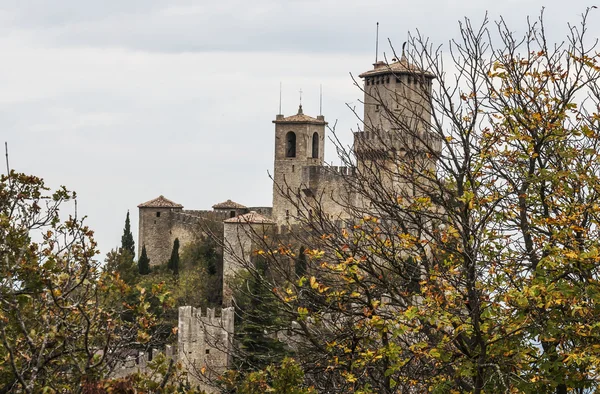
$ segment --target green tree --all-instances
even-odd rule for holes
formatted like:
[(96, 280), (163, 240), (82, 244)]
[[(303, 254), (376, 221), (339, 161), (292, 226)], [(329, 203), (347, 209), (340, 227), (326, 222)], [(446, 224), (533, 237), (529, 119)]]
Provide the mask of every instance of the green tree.
[(266, 279), (268, 272), (266, 260), (260, 256), (256, 256), (253, 260), (255, 269), (250, 272), (242, 285), (238, 287), (234, 296), (237, 318), (235, 335), (239, 344), (235, 361), (236, 368), (239, 372), (261, 370), (272, 364), (281, 362), (286, 353), (285, 345), (277, 337), (280, 317), (274, 312), (276, 308), (276, 299), (269, 285), (270, 282)]
[(300, 278), (306, 275), (307, 267), (307, 259), (305, 251), (306, 250), (304, 246), (301, 246), (298, 253), (294, 267), (296, 276)]
[(180, 258), (179, 255), (179, 240), (177, 237), (174, 241), (174, 242), (171, 255), (167, 266), (170, 271), (174, 274), (172, 275), (178, 275), (179, 273)]
[(284, 358), (280, 364), (274, 364), (268, 367), (263, 370), (252, 372), (242, 377), (237, 371), (228, 371), (221, 379), (220, 384), (229, 392), (235, 392), (239, 394), (261, 394), (269, 392), (281, 394), (317, 394), (316, 390), (312, 387), (307, 387), (304, 382), (304, 372), (297, 362), (293, 359), (289, 358)]
[[(182, 296), (190, 302), (182, 305), (193, 305), (205, 307), (220, 307), (222, 302), (223, 270), (222, 266), (223, 262), (223, 257), (220, 249), (214, 238), (206, 236), (186, 245), (182, 248), (180, 266), (180, 271), (186, 271), (186, 276), (191, 272), (198, 273), (198, 278), (194, 279), (195, 283), (190, 282), (190, 286), (180, 288), (186, 293)], [(215, 230), (214, 233), (223, 233)]]
[(108, 252), (106, 256), (104, 270), (113, 273), (118, 273), (121, 279), (123, 279), (128, 285), (134, 285), (137, 279), (138, 272), (135, 263), (132, 258), (131, 254), (127, 251), (120, 248), (118, 249), (114, 249)]
[[(150, 291), (141, 293), (132, 303), (125, 302), (134, 290), (110, 270), (101, 270), (98, 262), (94, 259), (98, 252), (90, 229), (74, 214), (63, 220), (59, 214), (65, 203), (74, 199), (76, 195), (62, 187), (53, 193), (49, 191), (41, 178), (12, 172), (0, 179), (0, 284), (0, 391), (29, 393), (48, 392), (82, 392), (85, 387), (107, 379), (108, 374), (122, 361), (123, 349), (148, 345), (152, 340), (150, 333), (157, 317), (148, 312), (148, 303), (158, 297), (165, 305), (171, 303), (159, 284)], [(123, 319), (124, 314), (129, 314), (132, 319)]]
[(138, 273), (141, 275), (147, 275), (151, 272), (150, 265), (150, 261), (148, 257), (147, 256), (145, 245), (143, 245), (141, 254), (138, 260)]
[(125, 251), (129, 252), (133, 261), (135, 254), (135, 244), (131, 230), (130, 223), (129, 210), (127, 212), (123, 234), (121, 240), (121, 248)]

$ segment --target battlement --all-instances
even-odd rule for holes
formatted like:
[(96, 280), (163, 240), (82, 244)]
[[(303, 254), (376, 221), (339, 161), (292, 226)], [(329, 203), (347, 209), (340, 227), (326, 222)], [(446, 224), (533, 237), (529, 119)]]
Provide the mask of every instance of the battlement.
[(272, 218), (272, 214), (273, 208), (271, 207), (248, 207), (247, 210), (256, 212), (263, 216), (270, 218)]
[(404, 133), (400, 131), (385, 132), (383, 131), (360, 131), (354, 133), (354, 150), (358, 158), (367, 159), (386, 159), (395, 157), (396, 153), (411, 151), (421, 151), (429, 153), (433, 151), (437, 153), (441, 152), (441, 141), (438, 136), (426, 131), (420, 131), (413, 133)]
[(137, 373), (144, 373), (149, 372), (147, 369), (148, 362), (151, 361), (160, 354), (164, 354), (167, 359), (176, 361), (176, 349), (170, 345), (166, 345), (164, 351), (152, 348), (148, 353), (132, 349), (128, 351), (126, 356), (116, 364), (114, 370), (110, 373), (111, 378), (122, 378)]
[(172, 217), (173, 223), (188, 224), (198, 224), (205, 220), (211, 221), (220, 222), (230, 217), (228, 212), (207, 210), (185, 210), (180, 212), (172, 211)]
[(233, 334), (234, 312), (234, 308), (232, 307), (221, 309), (207, 308), (206, 313), (202, 316), (202, 309), (189, 306), (183, 306), (179, 308), (179, 341), (186, 341), (193, 342), (203, 335), (204, 330), (208, 329), (212, 331), (216, 329), (220, 329)]
[(340, 181), (342, 177), (352, 175), (354, 174), (354, 167), (338, 166), (307, 166), (302, 169), (303, 183), (312, 189), (316, 189), (325, 182), (333, 182)]

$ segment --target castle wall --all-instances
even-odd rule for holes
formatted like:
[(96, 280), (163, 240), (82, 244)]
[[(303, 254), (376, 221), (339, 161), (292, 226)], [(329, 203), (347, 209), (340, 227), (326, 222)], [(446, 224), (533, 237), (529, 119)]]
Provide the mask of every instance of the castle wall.
[[(114, 369), (110, 374), (110, 377), (114, 379), (122, 378), (137, 373), (149, 373), (153, 372), (148, 367), (148, 362), (154, 359), (158, 354), (164, 353), (156, 349), (151, 349), (151, 354), (142, 351), (138, 352), (132, 352), (116, 365)], [(172, 359), (177, 362), (174, 351), (173, 346), (167, 345), (166, 344), (164, 352), (168, 361)], [(157, 376), (158, 380), (162, 379), (162, 376)]]
[[(302, 168), (302, 183), (310, 189), (310, 196), (304, 195), (308, 206), (314, 206), (313, 215), (319, 214), (324, 215), (330, 220), (344, 219), (348, 218), (348, 212), (346, 207), (354, 203), (354, 197), (349, 187), (348, 177), (352, 177), (354, 169), (349, 167), (339, 166), (324, 167), (322, 166), (311, 166)], [(302, 213), (307, 217), (311, 218), (311, 211)], [(317, 207), (322, 212), (316, 212)]]
[(268, 218), (272, 218), (273, 210), (273, 208), (271, 207), (248, 207), (247, 210), (248, 212), (253, 211), (258, 213), (259, 214)]
[(178, 238), (180, 242), (180, 249), (186, 245), (197, 240), (201, 234), (203, 223), (213, 222), (220, 223), (229, 217), (227, 212), (173, 209), (171, 208), (139, 208), (140, 217), (139, 226), (139, 239), (138, 246), (140, 255), (142, 246), (146, 244), (146, 251), (152, 265), (157, 265), (164, 264), (169, 260), (175, 239)]
[(230, 306), (232, 303), (232, 295), (231, 282), (237, 279), (239, 272), (252, 263), (253, 255), (256, 249), (260, 247), (259, 239), (270, 232), (273, 228), (273, 224), (261, 223), (248, 224), (240, 223), (228, 223), (224, 223), (223, 270), (223, 306)]
[(179, 307), (178, 340), (178, 359), (182, 364), (185, 371), (187, 371), (190, 383), (200, 384), (200, 388), (210, 392), (215, 392), (214, 387), (210, 385), (210, 381), (224, 372), (230, 365), (230, 355), (232, 350), (234, 327), (234, 307), (221, 309), (221, 316), (217, 316), (214, 309), (208, 308), (204, 317), (201, 310), (190, 306)]

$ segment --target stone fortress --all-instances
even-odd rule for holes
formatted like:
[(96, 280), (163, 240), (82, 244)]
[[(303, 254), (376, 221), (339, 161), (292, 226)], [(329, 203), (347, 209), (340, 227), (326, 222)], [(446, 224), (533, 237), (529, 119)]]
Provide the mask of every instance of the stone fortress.
[[(240, 259), (249, 263), (253, 250), (252, 234), (268, 229), (278, 232), (296, 223), (301, 214), (286, 195), (286, 191), (291, 191), (306, 199), (318, 197), (322, 213), (332, 220), (350, 220), (350, 214), (339, 201), (346, 201), (359, 206), (368, 204), (346, 187), (346, 177), (352, 177), (360, 166), (387, 166), (386, 160), (402, 160), (396, 151), (406, 150), (406, 141), (398, 141), (398, 130), (394, 133), (389, 111), (393, 111), (393, 116), (413, 117), (412, 129), (427, 137), (427, 127), (431, 117), (429, 105), (433, 75), (410, 64), (404, 55), (400, 60), (393, 59), (392, 63), (376, 62), (373, 69), (358, 75), (364, 82), (364, 131), (354, 132), (354, 151), (356, 158), (356, 167), (334, 167), (323, 165), (327, 123), (322, 115), (314, 117), (304, 114), (301, 104), (296, 115), (286, 117), (280, 113), (273, 121), (275, 142), (272, 207), (247, 207), (231, 200), (213, 205), (212, 210), (184, 210), (183, 206), (161, 196), (139, 205), (139, 252), (144, 245), (151, 264), (164, 264), (169, 258), (174, 240), (178, 238), (182, 247), (196, 239), (203, 223), (223, 223), (223, 244), (231, 246), (224, 250), (223, 265), (223, 307), (221, 311), (209, 310), (205, 313), (191, 306), (180, 307), (177, 357), (192, 376), (202, 368), (222, 373), (230, 364), (230, 352), (234, 329), (234, 312), (231, 306), (231, 293), (224, 282), (240, 268)], [(406, 185), (391, 185), (391, 187), (406, 187)], [(435, 166), (435, 159), (431, 159), (431, 166)], [(313, 215), (305, 211), (302, 215)]]

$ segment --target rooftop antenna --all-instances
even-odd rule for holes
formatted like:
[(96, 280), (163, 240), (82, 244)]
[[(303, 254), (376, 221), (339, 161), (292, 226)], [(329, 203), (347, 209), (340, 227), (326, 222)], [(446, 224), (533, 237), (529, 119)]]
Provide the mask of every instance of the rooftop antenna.
[(282, 82), (280, 82), (279, 100), (279, 114), (282, 114)]
[(320, 91), (319, 108), (319, 115), (322, 116), (322, 84), (320, 84)]
[(375, 63), (377, 63), (378, 59), (378, 44), (379, 26), (379, 22), (377, 22), (376, 25), (376, 52)]

